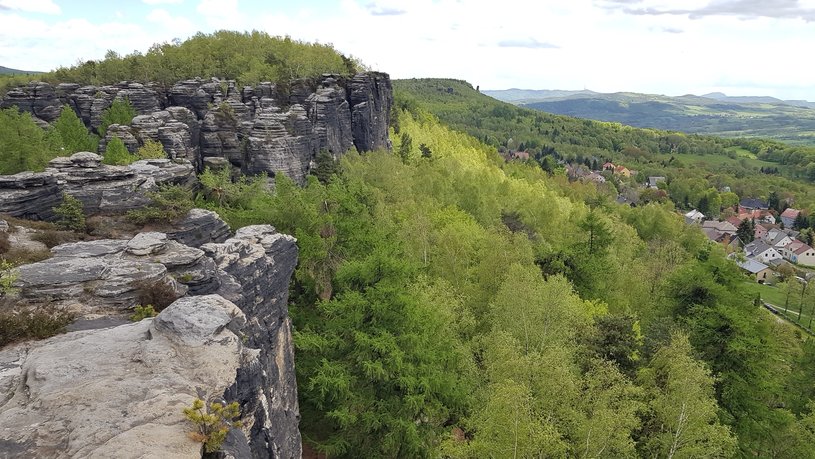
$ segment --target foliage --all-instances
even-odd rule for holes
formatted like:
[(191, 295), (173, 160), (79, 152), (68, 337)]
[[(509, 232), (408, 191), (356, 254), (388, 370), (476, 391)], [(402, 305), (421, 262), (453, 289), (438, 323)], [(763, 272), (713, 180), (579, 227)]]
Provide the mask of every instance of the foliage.
[(243, 423), (234, 420), (240, 416), (240, 409), (237, 402), (233, 402), (225, 406), (215, 401), (205, 408), (205, 402), (200, 399), (195, 399), (190, 407), (184, 408), (183, 413), (186, 419), (195, 425), (196, 431), (190, 434), (193, 439), (202, 443), (206, 453), (214, 453), (219, 451), (230, 429), (240, 427)]
[(79, 232), (84, 232), (86, 228), (84, 209), (82, 202), (76, 198), (66, 193), (63, 193), (63, 199), (61, 204), (53, 209), (54, 213), (59, 217), (57, 224), (61, 229)]
[(73, 315), (55, 308), (45, 307), (17, 311), (5, 306), (0, 313), (0, 347), (28, 339), (44, 339), (55, 335), (64, 332), (65, 327), (73, 321)]
[(337, 161), (328, 151), (321, 149), (318, 153), (315, 159), (316, 166), (312, 171), (319, 181), (324, 184), (329, 182), (332, 176), (339, 172)]
[(162, 144), (159, 142), (147, 139), (144, 144), (144, 145), (139, 148), (136, 155), (139, 159), (167, 159), (167, 154), (164, 149)]
[(130, 316), (130, 321), (137, 322), (147, 318), (155, 317), (158, 313), (155, 309), (150, 303), (146, 305), (136, 305), (134, 308), (134, 314)]
[[(264, 81), (280, 82), (328, 73), (349, 74), (363, 70), (363, 66), (354, 58), (342, 55), (329, 44), (315, 44), (294, 40), (289, 37), (274, 37), (260, 31), (240, 32), (222, 30), (210, 34), (198, 33), (183, 42), (177, 41), (154, 44), (146, 53), (135, 52), (123, 56), (113, 51), (107, 51), (104, 59), (83, 61), (71, 67), (63, 67), (51, 72), (37, 75), (37, 79), (51, 83), (66, 82), (97, 85), (113, 84), (124, 80), (137, 81), (153, 81), (168, 87), (180, 80), (201, 77), (207, 79), (213, 77), (238, 80), (239, 84), (254, 84)], [(0, 81), (0, 95), (12, 87), (22, 85), (32, 77), (21, 76)]]
[(31, 235), (31, 239), (43, 243), (49, 249), (59, 245), (79, 240), (82, 236), (72, 231), (61, 231), (49, 229), (36, 232)]
[(108, 165), (120, 165), (118, 166), (128, 165), (139, 159), (138, 156), (131, 154), (127, 149), (123, 141), (119, 137), (114, 137), (107, 143), (102, 163)]
[[(698, 229), (684, 225), (671, 202), (633, 207), (612, 205), (605, 190), (546, 172), (534, 164), (502, 161), (493, 147), (441, 125), (435, 117), (413, 105), (411, 112), (398, 110), (400, 135), (432, 152), (432, 158), (423, 160), (417, 150), (406, 157), (381, 152), (343, 155), (340, 172), (324, 183), (312, 176), (302, 188), (284, 176), (276, 175), (274, 194), (232, 178), (229, 172), (208, 172), (197, 202), (222, 214), (234, 226), (268, 223), (297, 238), (301, 257), (292, 283), (290, 312), (293, 318), (303, 437), (319, 451), (332, 457), (469, 457), (542, 456), (630, 457), (639, 454), (669, 454), (673, 441), (669, 430), (681, 416), (682, 401), (696, 409), (675, 455), (727, 455), (736, 450), (746, 456), (782, 456), (778, 444), (799, 445), (790, 450), (806, 457), (807, 413), (778, 408), (793, 398), (782, 389), (798, 364), (780, 359), (781, 345), (800, 346), (794, 339), (774, 331), (774, 319), (753, 307), (752, 299), (740, 293), (744, 277), (720, 249), (711, 247)], [(711, 195), (707, 183), (687, 195), (689, 200)]]
[(136, 224), (143, 225), (148, 223), (173, 222), (177, 221), (186, 216), (194, 206), (191, 191), (181, 186), (172, 185), (163, 187), (158, 191), (149, 193), (148, 196), (151, 200), (150, 204), (141, 208), (128, 211), (127, 216), (129, 220)]
[(6, 260), (0, 260), (0, 296), (7, 296), (16, 293), (18, 290), (13, 286), (18, 277), (18, 274), (12, 263)]
[(35, 123), (30, 113), (20, 113), (15, 106), (7, 109), (0, 109), (0, 174), (13, 174), (24, 171), (42, 171), (47, 165), (48, 161), (62, 154), (59, 142), (47, 136), (46, 132)]
[(126, 97), (124, 98), (117, 98), (112, 101), (111, 105), (102, 112), (100, 125), (98, 128), (99, 135), (103, 138), (105, 137), (107, 130), (110, 125), (116, 124), (124, 126), (129, 126), (132, 122), (133, 118), (137, 115), (136, 110)]
[(136, 298), (139, 303), (143, 305), (148, 305), (156, 311), (161, 311), (178, 299), (179, 295), (174, 285), (161, 280), (149, 281), (145, 280), (136, 282), (132, 285), (135, 287)]
[(69, 155), (78, 152), (97, 152), (99, 138), (90, 133), (82, 122), (70, 106), (64, 104), (60, 115), (54, 122), (50, 128), (57, 133), (64, 149), (62, 154)]

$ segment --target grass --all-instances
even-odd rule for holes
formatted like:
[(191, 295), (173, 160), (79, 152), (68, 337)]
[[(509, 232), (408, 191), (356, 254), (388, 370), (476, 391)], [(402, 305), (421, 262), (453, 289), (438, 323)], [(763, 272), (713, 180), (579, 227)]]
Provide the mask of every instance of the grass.
[[(772, 305), (778, 310), (778, 315), (784, 318), (791, 323), (800, 327), (812, 333), (812, 331), (809, 327), (813, 307), (805, 303), (799, 320), (800, 297), (796, 295), (789, 297), (789, 303), (785, 312), (786, 294), (773, 285), (760, 284), (750, 281), (745, 281), (743, 285), (746, 291), (760, 295), (763, 301)], [(813, 325), (815, 325), (815, 320), (812, 321)]]

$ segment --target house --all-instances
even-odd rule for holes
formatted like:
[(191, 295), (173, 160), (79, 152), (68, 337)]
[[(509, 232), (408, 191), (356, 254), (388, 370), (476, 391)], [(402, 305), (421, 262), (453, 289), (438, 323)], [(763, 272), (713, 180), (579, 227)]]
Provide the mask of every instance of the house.
[(749, 273), (759, 283), (763, 283), (772, 278), (773, 273), (769, 266), (754, 260), (747, 260), (743, 262), (738, 262), (738, 266)]
[(582, 177), (581, 178), (582, 181), (588, 181), (598, 183), (605, 183), (606, 179), (599, 173), (595, 171), (594, 171)]
[(567, 175), (571, 180), (575, 180), (586, 176), (590, 174), (589, 169), (583, 165), (577, 164), (573, 165), (568, 163), (565, 167)]
[(815, 266), (815, 249), (800, 241), (794, 241), (783, 249), (784, 257), (794, 263), (810, 266)]
[(768, 210), (769, 208), (767, 203), (759, 199), (755, 198), (744, 198), (739, 201), (739, 206), (744, 208), (748, 210)]
[(776, 249), (763, 241), (755, 241), (745, 245), (744, 250), (745, 254), (748, 259), (754, 259), (764, 263), (768, 263), (776, 259), (782, 259), (783, 255)]
[(658, 183), (661, 182), (666, 182), (666, 177), (662, 176), (648, 176), (648, 181), (646, 185), (649, 188), (654, 189), (658, 189)]
[(705, 216), (704, 214), (695, 209), (683, 215), (687, 224), (696, 224), (700, 223), (704, 220)]
[(792, 243), (793, 239), (788, 235), (781, 230), (777, 229), (769, 230), (763, 241), (769, 245), (777, 249), (781, 249)]
[(709, 228), (725, 234), (735, 235), (737, 231), (737, 227), (728, 221), (716, 221), (712, 220), (710, 221), (706, 221), (702, 223), (702, 228)]
[(768, 229), (764, 226), (760, 224), (756, 224), (755, 226), (754, 239), (759, 240), (760, 240), (764, 239), (768, 232)]
[(603, 163), (602, 170), (609, 170), (613, 171), (617, 168), (616, 167), (614, 164), (610, 162)]
[(787, 208), (780, 214), (781, 221), (786, 228), (793, 228), (796, 219), (799, 215), (801, 211), (796, 209), (791, 208)]
[(616, 166), (614, 169), (614, 174), (619, 175), (621, 175), (625, 177), (631, 177), (631, 171), (627, 168), (623, 166)]

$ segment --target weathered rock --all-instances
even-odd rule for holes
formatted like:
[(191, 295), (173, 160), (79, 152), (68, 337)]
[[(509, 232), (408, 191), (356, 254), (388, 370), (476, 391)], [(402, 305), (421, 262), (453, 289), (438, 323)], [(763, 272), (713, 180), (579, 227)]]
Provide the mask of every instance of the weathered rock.
[(0, 351), (0, 441), (4, 457), (66, 458), (70, 457), (165, 458), (201, 458), (201, 444), (191, 439), (188, 434), (195, 429), (182, 415), (182, 409), (190, 405), (195, 398), (220, 397), (233, 382), (238, 368), (254, 365), (259, 352), (244, 347), (240, 334), (245, 317), (235, 305), (216, 295), (179, 299), (154, 319), (105, 329), (73, 332), (43, 341), (14, 346)]
[(231, 235), (231, 231), (228, 225), (214, 212), (207, 210), (195, 208), (191, 210), (184, 219), (174, 225), (175, 229), (168, 232), (168, 236), (172, 239), (191, 247), (199, 247), (205, 243), (216, 242), (216, 243), (223, 242)]
[(325, 75), (321, 85), (311, 94), (306, 98), (306, 105), (308, 109), (308, 115), (313, 125), (318, 142), (318, 148), (326, 150), (336, 158), (347, 151), (353, 144), (353, 139), (351, 121), (351, 114), (345, 89), (337, 84), (338, 76)]
[(388, 129), (390, 122), (390, 108), (393, 103), (393, 92), (391, 82), (387, 74), (376, 72), (369, 72), (356, 75), (349, 84), (349, 100), (352, 112), (352, 125), (354, 144), (359, 152), (381, 149), (389, 149), (388, 136)]
[(168, 94), (168, 102), (172, 105), (185, 107), (193, 111), (199, 119), (202, 119), (211, 106), (220, 103), (224, 95), (219, 84), (208, 82), (200, 78), (186, 80), (176, 83), (170, 90)]
[(134, 154), (139, 150), (140, 144), (134, 133), (134, 129), (129, 126), (113, 124), (107, 127), (105, 137), (99, 141), (99, 152), (103, 154), (106, 150), (107, 144), (115, 137), (120, 139), (131, 154)]
[(301, 440), (297, 426), (299, 419), (290, 321), (287, 310), (289, 279), (296, 265), (298, 251), (293, 237), (277, 233), (270, 225), (242, 227), (234, 237), (220, 244), (206, 244), (201, 247), (227, 276), (222, 282), (221, 292), (232, 296), (247, 318), (247, 325), (243, 328), (248, 344), (260, 350), (260, 355), (257, 361), (238, 369), (236, 382), (225, 394), (226, 399), (238, 399), (244, 408), (243, 429), (247, 433), (254, 457), (299, 458), (301, 454)]
[(4, 232), (4, 233), (9, 231), (9, 224), (4, 220), (0, 219), (0, 232)]
[(61, 112), (63, 102), (58, 98), (54, 89), (50, 84), (36, 81), (32, 81), (28, 85), (10, 90), (0, 102), (0, 108), (7, 108), (13, 106), (17, 106), (19, 110), (29, 112), (38, 118), (47, 122), (51, 122), (57, 119)]
[(311, 160), (316, 156), (318, 143), (316, 138), (312, 131), (312, 126), (303, 107), (299, 105), (293, 105), (287, 112), (281, 113), (276, 108), (268, 109), (263, 109), (257, 114), (254, 125), (248, 140), (247, 162), (243, 168), (250, 174), (268, 173), (272, 175), (283, 173), (298, 183), (305, 184), (305, 178), (308, 172)]
[(13, 175), (0, 176), (0, 213), (22, 218), (44, 220), (52, 220), (55, 216), (52, 209), (61, 203), (61, 190), (53, 173), (41, 173), (23, 172)]
[(87, 152), (79, 152), (68, 158), (62, 157), (50, 161), (47, 171), (59, 180), (61, 190), (82, 201), (86, 214), (96, 214), (102, 212), (120, 212), (140, 207), (149, 203), (148, 192), (156, 191), (160, 185), (179, 184), (187, 184), (194, 180), (194, 168), (188, 161), (163, 159), (137, 161), (129, 166), (114, 166), (102, 165), (100, 156)]

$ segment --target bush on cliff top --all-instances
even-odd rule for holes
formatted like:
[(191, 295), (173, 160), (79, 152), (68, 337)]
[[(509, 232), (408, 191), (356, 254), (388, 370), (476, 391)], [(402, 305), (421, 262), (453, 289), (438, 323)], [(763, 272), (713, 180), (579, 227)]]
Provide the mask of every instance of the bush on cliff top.
[[(67, 82), (98, 85), (111, 84), (126, 80), (137, 81), (152, 81), (169, 86), (180, 80), (198, 77), (207, 78), (235, 79), (242, 84), (253, 84), (263, 81), (281, 82), (328, 73), (350, 74), (361, 70), (362, 66), (356, 59), (342, 55), (329, 44), (309, 43), (285, 37), (274, 37), (261, 31), (239, 32), (222, 30), (211, 34), (199, 33), (182, 42), (156, 43), (144, 54), (137, 51), (124, 56), (109, 50), (102, 61), (87, 60), (70, 67), (63, 67), (51, 72), (37, 75), (36, 79), (52, 83)], [(22, 85), (31, 80), (32, 76), (16, 76), (0, 80), (0, 95), (4, 94), (8, 89)]]

